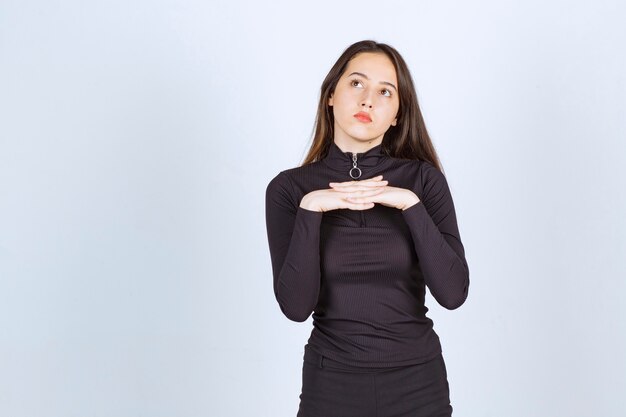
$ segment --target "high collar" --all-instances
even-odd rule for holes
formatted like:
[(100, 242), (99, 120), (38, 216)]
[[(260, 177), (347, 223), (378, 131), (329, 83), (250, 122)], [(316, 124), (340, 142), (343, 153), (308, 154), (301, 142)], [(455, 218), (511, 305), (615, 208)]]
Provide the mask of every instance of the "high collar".
[[(382, 164), (388, 157), (383, 151), (381, 143), (364, 152), (356, 153), (356, 166), (361, 169), (362, 173), (361, 177), (356, 179), (363, 179), (368, 177), (366, 175), (370, 169), (376, 167)], [(321, 160), (327, 165), (335, 170), (345, 172), (349, 177), (349, 172), (353, 167), (353, 152), (344, 152), (332, 141), (329, 148), (328, 154)]]

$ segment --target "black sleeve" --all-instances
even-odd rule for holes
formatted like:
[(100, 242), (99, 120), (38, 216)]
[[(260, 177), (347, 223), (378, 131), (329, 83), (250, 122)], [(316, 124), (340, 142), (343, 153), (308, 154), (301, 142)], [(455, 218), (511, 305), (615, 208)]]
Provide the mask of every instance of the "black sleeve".
[(444, 174), (435, 167), (429, 164), (424, 167), (423, 186), (423, 195), (418, 195), (421, 201), (402, 212), (410, 230), (425, 282), (434, 298), (444, 307), (451, 310), (457, 308), (463, 304), (467, 298), (469, 286), (469, 271), (458, 228), (454, 206), (450, 191)]
[(273, 273), (273, 287), (275, 295), (281, 310), (291, 321), (303, 322), (308, 318), (317, 304), (320, 288), (320, 254), (319, 250), (320, 228), (323, 213), (305, 209), (299, 206), (299, 201), (294, 201), (294, 194), (288, 176), (281, 171), (268, 185), (266, 191), (266, 226)]

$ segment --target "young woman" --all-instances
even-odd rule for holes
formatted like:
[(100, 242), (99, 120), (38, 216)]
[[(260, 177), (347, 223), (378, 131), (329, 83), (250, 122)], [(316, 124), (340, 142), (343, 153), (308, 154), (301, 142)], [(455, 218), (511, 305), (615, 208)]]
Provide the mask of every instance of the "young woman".
[(401, 55), (391, 46), (371, 41), (360, 41), (348, 47), (333, 66), (322, 84), (313, 143), (302, 166), (281, 171), (266, 188), (266, 223), (273, 273), (273, 289), (281, 311), (292, 321), (303, 322), (313, 313), (313, 331), (304, 349), (302, 387), (298, 417), (450, 416), (452, 412), (446, 369), (439, 340), (425, 306), (425, 285), (440, 305), (452, 310), (462, 305), (468, 296), (469, 272), (458, 228), (452, 197), (424, 123), (409, 70)]

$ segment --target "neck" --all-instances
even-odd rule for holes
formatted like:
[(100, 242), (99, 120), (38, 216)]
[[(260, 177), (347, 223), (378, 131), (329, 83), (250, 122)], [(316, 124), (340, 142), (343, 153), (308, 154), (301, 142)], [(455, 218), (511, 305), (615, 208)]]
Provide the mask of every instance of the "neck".
[(332, 141), (327, 154), (323, 159), (323, 163), (332, 169), (342, 173), (342, 178), (351, 179), (355, 179), (350, 173), (359, 170), (354, 170), (355, 164), (357, 168), (362, 171), (362, 174), (367, 176), (372, 174), (374, 170), (381, 170), (393, 160), (384, 153), (383, 154), (382, 142), (370, 147), (363, 152), (343, 150), (339, 148), (338, 144)]
[(366, 152), (370, 149), (382, 143), (382, 138), (374, 140), (363, 142), (349, 142), (345, 141), (335, 138), (334, 142), (339, 149), (343, 152), (358, 153), (362, 153)]

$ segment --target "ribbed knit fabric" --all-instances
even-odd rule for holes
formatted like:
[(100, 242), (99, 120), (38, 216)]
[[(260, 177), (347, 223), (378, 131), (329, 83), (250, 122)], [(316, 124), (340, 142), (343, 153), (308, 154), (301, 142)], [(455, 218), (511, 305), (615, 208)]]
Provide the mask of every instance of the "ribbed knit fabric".
[(319, 353), (344, 364), (365, 367), (391, 367), (422, 363), (437, 356), (441, 351), (439, 338), (433, 328), (433, 321), (426, 316), (425, 284), (438, 303), (448, 309), (455, 309), (464, 303), (468, 295), (469, 272), (458, 228), (453, 201), (445, 176), (430, 163), (424, 161), (396, 159), (385, 155), (380, 144), (357, 156), (357, 165), (362, 171), (361, 180), (382, 174), (388, 185), (412, 190), (422, 201), (404, 210), (374, 204), (374, 208), (363, 210), (343, 209), (319, 212), (298, 207), (302, 197), (313, 190), (330, 188), (328, 183), (350, 181), (349, 171), (353, 166), (352, 153), (344, 152), (333, 142), (326, 157), (319, 161), (300, 167), (284, 170), (271, 180), (266, 189), (266, 224), (273, 274), (273, 289), (281, 311), (291, 320), (303, 323), (313, 312), (313, 328), (307, 345)]

